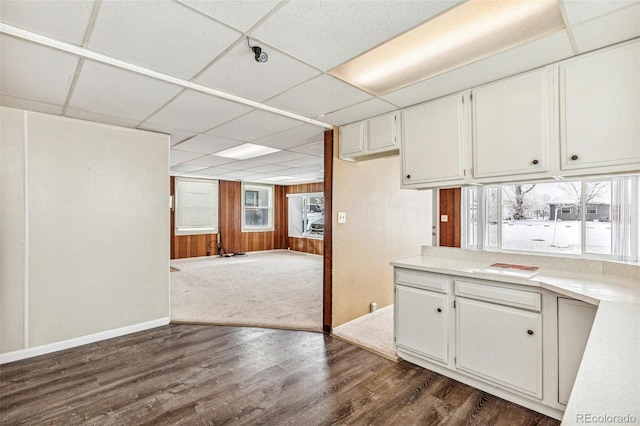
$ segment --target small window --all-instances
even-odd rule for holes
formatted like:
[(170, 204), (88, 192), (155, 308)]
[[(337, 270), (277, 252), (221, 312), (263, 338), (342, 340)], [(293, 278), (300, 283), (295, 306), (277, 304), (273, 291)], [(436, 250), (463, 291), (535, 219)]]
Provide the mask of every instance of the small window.
[(218, 232), (218, 180), (184, 178), (175, 177), (175, 235), (185, 235), (214, 234)]
[(297, 237), (302, 238), (306, 237), (313, 238), (323, 238), (324, 232), (324, 193), (301, 193), (299, 194), (291, 194), (287, 195), (288, 201), (288, 216), (289, 220), (288, 233), (289, 237)]
[(273, 218), (273, 194), (274, 190), (272, 185), (249, 184), (243, 184), (243, 192), (242, 196), (243, 202), (242, 232), (263, 231), (274, 231)]

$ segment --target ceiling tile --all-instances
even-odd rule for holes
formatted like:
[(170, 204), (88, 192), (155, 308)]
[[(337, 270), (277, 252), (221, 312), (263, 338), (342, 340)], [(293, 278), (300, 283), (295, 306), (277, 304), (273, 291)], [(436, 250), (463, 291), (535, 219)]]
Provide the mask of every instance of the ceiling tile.
[(609, 14), (608, 15), (585, 22), (572, 28), (575, 41), (580, 53), (586, 52), (640, 36), (640, 2), (636, 2), (634, 6), (628, 7)]
[(7, 107), (26, 110), (51, 114), (58, 115), (62, 114), (63, 106), (50, 104), (28, 100), (7, 95), (0, 95), (0, 105)]
[(440, 13), (462, 1), (316, 1), (296, 1), (288, 2), (255, 30), (254, 36), (296, 57), (325, 71), (362, 53)]
[(232, 163), (238, 161), (233, 159), (215, 156), (213, 155), (208, 155), (203, 157), (202, 157), (192, 161), (188, 162), (188, 164), (203, 165), (201, 166), (213, 167)]
[(147, 120), (151, 123), (174, 128), (188, 130), (198, 133), (204, 132), (216, 126), (231, 120), (252, 110), (250, 107), (201, 93), (192, 91), (186, 91)]
[(227, 173), (223, 175), (225, 178), (238, 179), (242, 180), (249, 181), (251, 180), (252, 176), (256, 176), (258, 174), (250, 173), (249, 173), (245, 171), (235, 171)]
[(219, 0), (215, 1), (207, 0), (178, 0), (219, 21), (223, 22), (233, 27), (242, 32), (246, 32), (281, 2), (277, 0), (245, 0), (241, 1), (233, 0)]
[(289, 149), (292, 151), (301, 153), (309, 155), (313, 155), (323, 157), (324, 155), (324, 141), (319, 141), (321, 142), (316, 142)]
[(227, 173), (233, 172), (233, 170), (223, 168), (219, 167), (213, 167), (205, 169), (199, 170), (198, 169), (198, 174), (208, 176), (221, 176)]
[(136, 128), (140, 121), (134, 121), (102, 114), (69, 108), (66, 109), (65, 116), (100, 123), (130, 128)]
[(179, 164), (193, 160), (204, 156), (200, 153), (193, 153), (175, 150), (171, 149), (170, 152), (170, 164), (173, 165)]
[(323, 165), (324, 161), (322, 158), (315, 156), (308, 155), (302, 158), (279, 163), (279, 165), (290, 167), (300, 167), (319, 166)]
[(244, 170), (256, 167), (263, 165), (264, 164), (257, 160), (261, 157), (257, 157), (253, 159), (242, 160), (229, 163), (224, 165), (224, 168), (230, 169), (235, 171), (240, 170)]
[(94, 5), (95, 0), (67, 1), (35, 0), (26, 1), (22, 0), (1, 0), (0, 5), (0, 20), (4, 23), (55, 39), (78, 45), (82, 45)]
[(415, 84), (383, 96), (381, 97), (403, 108), (409, 106), (484, 84), (549, 64), (572, 56), (573, 52), (566, 30), (563, 30), (521, 46), (498, 54)]
[(172, 146), (177, 144), (197, 134), (196, 132), (187, 131), (185, 130), (175, 129), (159, 125), (149, 123), (145, 123), (137, 127), (144, 130), (145, 130), (168, 134), (170, 135), (170, 142)]
[(352, 105), (372, 98), (372, 96), (361, 90), (347, 84), (327, 74), (323, 75), (308, 81), (269, 100), (266, 103), (273, 106), (309, 117), (316, 117), (336, 111)]
[(190, 79), (239, 38), (241, 34), (179, 3), (166, 1), (103, 1), (94, 28), (88, 47), (99, 52), (154, 70), (185, 79)]
[(205, 134), (199, 134), (191, 138), (186, 140), (173, 146), (172, 148), (178, 150), (207, 154), (209, 154), (240, 145), (242, 142), (217, 137), (209, 136)]
[(310, 124), (306, 124), (260, 139), (256, 140), (255, 143), (262, 145), (280, 149), (288, 149), (299, 146), (309, 144), (309, 143), (323, 140), (324, 129)]
[(321, 118), (322, 121), (338, 126), (362, 120), (399, 109), (396, 106), (382, 100), (375, 98), (346, 108), (326, 115)]
[[(254, 55), (247, 43), (246, 39), (242, 39), (237, 45), (218, 60), (194, 81), (200, 84), (246, 98), (261, 102), (278, 94), (317, 75), (319, 71), (272, 48), (262, 45), (263, 50), (269, 55), (268, 61), (263, 63), (255, 62)], [(253, 45), (260, 45), (261, 43), (251, 41)]]
[(0, 94), (51, 104), (64, 105), (78, 62), (75, 56), (7, 36), (0, 36)]
[(628, 6), (638, 2), (635, 0), (596, 1), (590, 0), (561, 0), (561, 4), (564, 6), (565, 12), (565, 18), (567, 21), (567, 25), (574, 25), (609, 13)]
[(169, 170), (176, 172), (185, 172), (187, 173), (205, 169), (206, 167), (203, 166), (199, 166), (191, 164), (179, 164), (181, 165), (172, 166)]
[(276, 164), (284, 162), (305, 157), (305, 155), (300, 153), (287, 151), (281, 151), (274, 153), (265, 155), (259, 157), (260, 163), (265, 164)]
[(156, 111), (183, 90), (183, 88), (135, 73), (106, 65), (89, 61), (85, 61), (76, 84), (69, 106), (75, 109), (94, 112), (139, 122), (143, 120)]
[(210, 135), (248, 142), (252, 141), (281, 132), (285, 130), (300, 126), (302, 122), (287, 117), (261, 110), (255, 110), (243, 116), (224, 124), (207, 133)]
[(277, 172), (288, 169), (288, 167), (284, 166), (268, 164), (269, 165), (264, 165), (252, 168), (247, 170), (248, 172), (257, 173), (270, 173)]

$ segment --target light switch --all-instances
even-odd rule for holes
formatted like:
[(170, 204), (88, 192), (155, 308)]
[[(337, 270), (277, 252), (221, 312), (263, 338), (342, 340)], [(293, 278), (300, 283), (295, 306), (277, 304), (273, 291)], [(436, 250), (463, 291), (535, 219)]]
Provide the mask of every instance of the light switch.
[(346, 212), (338, 212), (338, 223), (342, 224), (346, 223), (347, 219), (346, 218)]
[(448, 222), (448, 215), (441, 215), (441, 220), (439, 221), (444, 222)]

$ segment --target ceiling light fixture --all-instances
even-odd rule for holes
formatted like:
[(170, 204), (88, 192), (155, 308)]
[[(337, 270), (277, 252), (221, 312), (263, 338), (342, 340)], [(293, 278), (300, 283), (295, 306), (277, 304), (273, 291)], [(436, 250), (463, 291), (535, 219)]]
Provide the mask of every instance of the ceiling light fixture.
[(268, 58), (268, 57), (267, 53), (262, 51), (261, 47), (257, 46), (251, 46), (249, 42), (249, 37), (247, 37), (247, 41), (248, 45), (251, 49), (253, 52), (255, 56), (255, 60), (258, 62), (267, 62)]
[(238, 160), (242, 160), (256, 157), (280, 151), (282, 150), (274, 148), (248, 143), (244, 143), (244, 144), (218, 152), (212, 154), (212, 155), (220, 157), (230, 158)]
[(534, 40), (562, 29), (565, 25), (556, 0), (525, 1), (521, 0), (504, 0), (498, 1), (471, 0), (425, 23), (356, 58), (331, 70), (330, 74), (376, 95), (382, 95), (470, 63)]

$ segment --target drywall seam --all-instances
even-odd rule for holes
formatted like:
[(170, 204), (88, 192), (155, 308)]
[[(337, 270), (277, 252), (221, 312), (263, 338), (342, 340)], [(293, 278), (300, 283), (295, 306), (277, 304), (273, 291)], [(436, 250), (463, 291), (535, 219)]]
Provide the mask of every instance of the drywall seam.
[(29, 259), (29, 190), (28, 145), (28, 121), (29, 115), (25, 109), (23, 123), (23, 145), (24, 177), (23, 181), (24, 225), (24, 256), (23, 295), (23, 344), (25, 349), (29, 349)]

